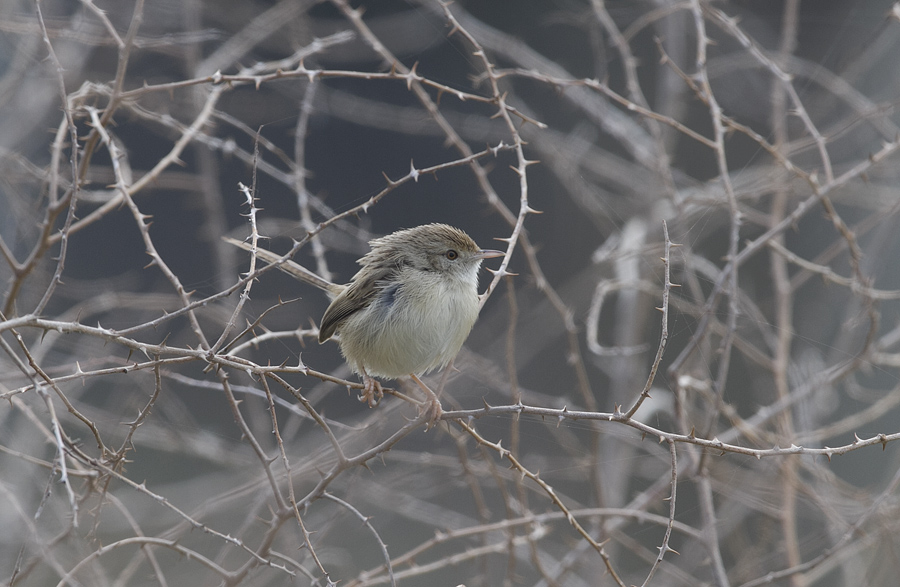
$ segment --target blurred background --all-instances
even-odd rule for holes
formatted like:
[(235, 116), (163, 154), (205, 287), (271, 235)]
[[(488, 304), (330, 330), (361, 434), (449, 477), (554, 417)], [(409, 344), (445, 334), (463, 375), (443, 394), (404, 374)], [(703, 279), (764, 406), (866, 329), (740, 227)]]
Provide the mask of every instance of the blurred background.
[[(898, 127), (900, 7), (887, 1), (811, 2), (541, 1), (404, 2), (1, 0), (0, 5), (0, 311), (0, 581), (4, 585), (555, 585), (896, 585), (900, 528), (900, 385)], [(391, 393), (374, 409), (360, 403), (336, 344), (314, 342), (326, 295), (271, 268), (247, 278), (251, 255), (221, 240), (258, 235), (260, 244), (338, 283), (349, 281), (372, 238), (430, 221), (458, 225), (485, 248), (509, 248), (500, 273), (482, 272), (485, 307), (453, 370), (429, 376), (449, 416), (433, 429), (415, 424), (416, 407)], [(413, 397), (416, 388), (399, 380), (384, 384)]]

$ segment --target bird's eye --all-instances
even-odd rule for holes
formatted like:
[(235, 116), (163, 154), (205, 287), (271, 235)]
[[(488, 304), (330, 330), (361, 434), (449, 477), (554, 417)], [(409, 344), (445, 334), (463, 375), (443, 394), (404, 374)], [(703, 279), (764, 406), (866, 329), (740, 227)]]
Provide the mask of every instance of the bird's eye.
[(459, 255), (457, 251), (451, 249), (446, 252), (445, 255), (447, 259), (452, 261), (457, 259)]

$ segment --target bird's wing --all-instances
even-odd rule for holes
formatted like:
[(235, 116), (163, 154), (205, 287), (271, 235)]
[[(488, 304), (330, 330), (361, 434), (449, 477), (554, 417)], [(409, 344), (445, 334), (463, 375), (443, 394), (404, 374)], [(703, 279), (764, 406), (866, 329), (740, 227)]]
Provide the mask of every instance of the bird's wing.
[(322, 318), (319, 331), (319, 342), (322, 343), (331, 338), (349, 316), (365, 308), (372, 302), (372, 298), (382, 289), (377, 283), (383, 281), (390, 281), (390, 276), (397, 272), (395, 267), (384, 267), (377, 270), (368, 269), (357, 274), (347, 288), (331, 302)]

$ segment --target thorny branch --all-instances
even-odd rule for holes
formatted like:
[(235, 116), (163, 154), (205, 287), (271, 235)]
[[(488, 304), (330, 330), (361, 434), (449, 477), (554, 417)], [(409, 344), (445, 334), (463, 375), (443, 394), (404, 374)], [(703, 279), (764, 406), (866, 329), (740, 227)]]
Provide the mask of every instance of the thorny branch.
[[(525, 38), (500, 19), (492, 25), (461, 5), (418, 0), (396, 13), (366, 12), (346, 1), (282, 3), (258, 13), (220, 14), (203, 0), (185, 7), (185, 30), (170, 30), (152, 4), (110, 8), (83, 0), (78, 13), (35, 2), (32, 14), (0, 17), (0, 36), (14, 50), (0, 79), (3, 125), (0, 250), (5, 288), (0, 319), (0, 397), (8, 407), (0, 415), (0, 492), (11, 511), (0, 540), (15, 547), (4, 585), (127, 583), (146, 571), (161, 585), (211, 581), (232, 587), (295, 578), (308, 585), (393, 585), (412, 580), (474, 584), (761, 585), (780, 580), (811, 587), (827, 574), (852, 583), (864, 563), (873, 583), (898, 573), (890, 552), (898, 532), (895, 416), (900, 411), (898, 293), (891, 263), (897, 252), (897, 99), (875, 81), (897, 77), (874, 67), (890, 60), (896, 15), (870, 25), (872, 40), (856, 54), (812, 61), (797, 1), (762, 19), (757, 7), (693, 0), (647, 10), (595, 1), (580, 14), (558, 4), (518, 15), (522, 23), (542, 22)], [(276, 280), (274, 269), (296, 263), (339, 281), (373, 235), (409, 223), (446, 220), (505, 242), (506, 254), (481, 295), (482, 315), (454, 369), (438, 375), (446, 424), (428, 430), (405, 381), (396, 381), (376, 410), (354, 404), (342, 389), (360, 389), (331, 347), (313, 345), (322, 296)], [(210, 252), (221, 236), (194, 229), (209, 217), (228, 218), (250, 253), (237, 269)], [(868, 476), (857, 480), (830, 463), (838, 455)], [(746, 540), (758, 528), (769, 528), (776, 540)], [(623, 246), (625, 230), (637, 227), (639, 245)], [(635, 269), (628, 277), (606, 275), (624, 264)], [(780, 34), (753, 35), (778, 20)], [(809, 536), (798, 512), (819, 532)]]

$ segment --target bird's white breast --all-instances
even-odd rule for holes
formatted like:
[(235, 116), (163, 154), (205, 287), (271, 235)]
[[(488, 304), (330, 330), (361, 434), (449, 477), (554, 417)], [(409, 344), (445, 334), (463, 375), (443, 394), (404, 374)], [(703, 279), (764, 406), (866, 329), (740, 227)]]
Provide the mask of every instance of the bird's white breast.
[[(435, 272), (428, 273), (418, 272), (415, 280), (400, 278), (388, 287), (366, 308), (349, 317), (340, 330), (342, 352), (356, 372), (364, 371), (373, 377), (395, 378), (412, 374), (420, 375), (448, 364), (458, 352), (468, 335), (478, 315), (477, 266), (473, 266), (471, 270), (452, 276)], [(409, 283), (416, 283), (418, 287), (410, 287)]]

